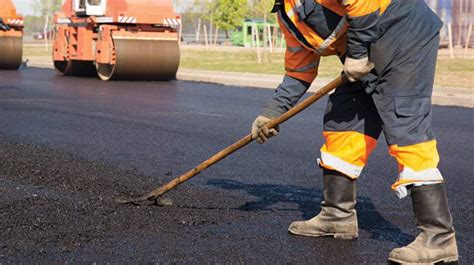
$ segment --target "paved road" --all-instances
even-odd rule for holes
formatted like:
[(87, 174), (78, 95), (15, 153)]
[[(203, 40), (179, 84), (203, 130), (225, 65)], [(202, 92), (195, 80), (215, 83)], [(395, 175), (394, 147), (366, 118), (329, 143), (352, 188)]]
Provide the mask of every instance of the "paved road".
[[(338, 241), (328, 238), (306, 238), (289, 235), (286, 230), (292, 220), (309, 218), (317, 213), (321, 194), (321, 174), (315, 163), (321, 143), (321, 119), (325, 104), (323, 100), (281, 127), (281, 135), (264, 146), (250, 145), (169, 194), (175, 205), (167, 207), (149, 206), (118, 206), (113, 202), (114, 196), (140, 193), (175, 177), (247, 133), (251, 122), (272, 92), (268, 90), (187, 82), (102, 82), (95, 79), (59, 78), (53, 71), (30, 68), (17, 72), (0, 72), (0, 262), (150, 262), (165, 261), (183, 263), (198, 262), (297, 263), (338, 264), (347, 263), (385, 263), (389, 250), (409, 242), (417, 235), (409, 199), (399, 200), (389, 188), (397, 172), (395, 162), (387, 155), (385, 142), (381, 141), (358, 184), (360, 238), (355, 241)], [(473, 110), (448, 107), (434, 107), (433, 127), (438, 137), (442, 159), (440, 168), (445, 175), (457, 232), (462, 264), (474, 264), (474, 242), (472, 193), (473, 175)]]

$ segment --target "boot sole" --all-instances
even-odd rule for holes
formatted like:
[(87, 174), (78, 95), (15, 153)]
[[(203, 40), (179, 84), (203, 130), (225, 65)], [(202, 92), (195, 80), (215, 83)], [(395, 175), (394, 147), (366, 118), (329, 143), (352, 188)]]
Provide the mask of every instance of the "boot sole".
[(440, 263), (448, 264), (451, 263), (457, 263), (458, 261), (458, 256), (451, 256), (453, 257), (448, 257), (442, 258), (432, 262), (418, 263), (408, 262), (392, 258), (387, 259), (392, 262), (394, 262), (398, 264), (415, 265), (430, 265)]
[(335, 239), (348, 240), (353, 240), (358, 238), (358, 234), (351, 234), (333, 233), (314, 234), (308, 233), (302, 233), (289, 230), (288, 230), (291, 234), (303, 236), (318, 237), (334, 237)]

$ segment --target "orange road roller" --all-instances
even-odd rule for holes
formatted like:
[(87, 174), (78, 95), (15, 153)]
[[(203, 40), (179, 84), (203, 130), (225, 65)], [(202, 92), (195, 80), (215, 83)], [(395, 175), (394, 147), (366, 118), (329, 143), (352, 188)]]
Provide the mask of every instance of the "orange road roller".
[(56, 70), (63, 75), (87, 76), (98, 75), (101, 80), (119, 79), (132, 80), (170, 80), (175, 78), (180, 59), (179, 36), (180, 18), (174, 13), (171, 0), (66, 0), (61, 9), (55, 16), (56, 31), (53, 46), (53, 59)]
[(23, 35), (23, 17), (16, 12), (16, 9), (11, 0), (0, 0), (0, 70), (15, 70), (19, 68), (22, 62), (22, 57), (23, 49), (22, 45)]

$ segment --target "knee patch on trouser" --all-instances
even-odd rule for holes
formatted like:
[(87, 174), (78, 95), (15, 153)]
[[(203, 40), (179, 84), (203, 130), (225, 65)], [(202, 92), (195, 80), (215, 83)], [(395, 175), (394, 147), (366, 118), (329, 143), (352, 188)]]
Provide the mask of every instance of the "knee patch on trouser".
[(417, 186), (420, 185), (428, 185), (442, 182), (443, 178), (437, 167), (439, 160), (439, 155), (436, 147), (437, 143), (435, 139), (430, 141), (406, 146), (391, 145), (389, 148), (389, 154), (395, 158), (398, 164), (399, 176), (396, 182), (392, 185), (392, 189), (396, 192), (399, 198), (405, 197), (408, 193), (407, 187), (413, 185)]
[(324, 168), (337, 171), (353, 179), (358, 178), (361, 173), (363, 168), (366, 164), (371, 153), (376, 147), (377, 140), (371, 137), (358, 132), (352, 131), (340, 132), (326, 131), (322, 133), (326, 141), (326, 142), (321, 149), (321, 159), (318, 161), (320, 166)]

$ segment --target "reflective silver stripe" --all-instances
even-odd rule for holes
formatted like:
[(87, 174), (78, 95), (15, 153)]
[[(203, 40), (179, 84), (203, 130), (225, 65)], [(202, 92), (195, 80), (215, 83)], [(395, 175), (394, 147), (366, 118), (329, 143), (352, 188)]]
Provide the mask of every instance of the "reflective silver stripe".
[(291, 10), (290, 10), (287, 12), (286, 13), (288, 17), (290, 20), (294, 17), (294, 12), (292, 8)]
[[(297, 40), (297, 41), (305, 47), (309, 49), (314, 50), (314, 47), (309, 43), (307, 41), (301, 33), (299, 34), (290, 26), (290, 24), (294, 26), (297, 31), (296, 27), (293, 22), (289, 21), (288, 21), (282, 16), (283, 12), (279, 12), (279, 16), (280, 20), (285, 26), (285, 27)], [(298, 36), (300, 35), (302, 35), (300, 36), (304, 38), (302, 39)]]
[(96, 17), (95, 20), (96, 18), (96, 22), (101, 23), (113, 23), (114, 21), (114, 17)]
[(423, 181), (441, 181), (444, 179), (443, 178), (440, 172), (437, 168), (431, 168), (420, 171), (416, 171), (408, 167), (404, 166), (403, 170), (400, 172), (398, 181), (404, 180)]
[(305, 72), (311, 69), (319, 66), (320, 61), (318, 58), (318, 60), (305, 66), (295, 69), (285, 68), (286, 71), (295, 72)]
[(71, 23), (71, 20), (66, 18), (58, 18), (56, 22), (58, 24), (67, 24)]
[(354, 179), (358, 178), (360, 175), (363, 169), (363, 167), (351, 164), (338, 157), (326, 152), (321, 152), (321, 159), (318, 159), (318, 164), (322, 166), (326, 165), (338, 171), (343, 173), (348, 176)]
[(433, 168), (427, 169), (420, 171), (416, 171), (410, 168), (405, 166), (401, 172), (399, 173), (399, 177), (396, 183), (392, 185), (392, 188), (400, 199), (404, 197), (408, 194), (407, 186), (412, 185), (426, 185), (436, 183), (443, 182), (443, 178), (441, 173), (437, 168)]
[[(296, 12), (297, 14), (297, 9), (302, 6), (302, 4), (300, 0), (296, 0), (295, 2), (295, 6), (289, 11), (288, 10), (287, 15), (291, 20), (295, 14)], [(301, 18), (299, 17), (296, 19), (301, 21)]]
[(303, 48), (302, 46), (291, 47), (287, 46), (287, 50), (288, 50), (293, 53), (296, 53), (304, 49)]
[(347, 20), (347, 18), (345, 15), (340, 21), (336, 28), (335, 29), (328, 38), (326, 38), (322, 44), (318, 47), (316, 51), (321, 54), (323, 54), (325, 51), (336, 37), (339, 32), (341, 31), (345, 24)]
[(295, 6), (293, 8), (294, 11), (301, 6), (302, 6), (302, 4), (300, 0), (296, 0), (295, 2)]

